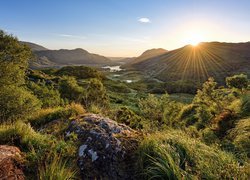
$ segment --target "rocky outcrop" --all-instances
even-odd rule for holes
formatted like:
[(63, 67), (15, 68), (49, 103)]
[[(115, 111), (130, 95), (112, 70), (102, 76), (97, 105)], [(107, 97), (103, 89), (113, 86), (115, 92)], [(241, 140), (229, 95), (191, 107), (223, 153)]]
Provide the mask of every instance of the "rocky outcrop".
[(95, 114), (86, 114), (72, 121), (66, 133), (66, 137), (70, 137), (72, 133), (77, 134), (78, 140), (80, 144), (78, 152), (79, 159), (78, 160), (78, 165), (80, 169), (81, 175), (83, 179), (135, 179), (135, 152), (137, 148), (139, 140), (143, 137), (140, 133), (132, 129), (125, 125), (117, 123), (117, 122), (107, 118), (105, 118)]
[(17, 147), (4, 145), (0, 145), (0, 179), (3, 180), (24, 180), (25, 178), (25, 177), (22, 170), (20, 166), (21, 154), (20, 150)]

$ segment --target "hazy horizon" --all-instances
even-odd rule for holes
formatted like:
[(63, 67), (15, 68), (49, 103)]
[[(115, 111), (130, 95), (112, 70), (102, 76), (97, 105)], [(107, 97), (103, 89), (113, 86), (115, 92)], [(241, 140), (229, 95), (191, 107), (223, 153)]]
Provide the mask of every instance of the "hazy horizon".
[(147, 49), (158, 48), (163, 48), (167, 50), (172, 50), (192, 43), (216, 41), (223, 42), (246, 42), (250, 40), (250, 26), (249, 22), (250, 16), (249, 10), (250, 6), (250, 1), (244, 0), (238, 1), (232, 0), (210, 1), (184, 0), (170, 1), (158, 0), (118, 1), (113, 0), (101, 1), (96, 0), (90, 1), (83, 1), (77, 0), (73, 2), (69, 1), (51, 1), (47, 0), (39, 2), (34, 2), (29, 0), (23, 1), (11, 0), (1, 3), (0, 15), (5, 18), (0, 19), (1, 29), (16, 36), (22, 41), (26, 41), (38, 44), (50, 49), (68, 49), (81, 48), (93, 53), (99, 54), (110, 57), (129, 57), (138, 56)]

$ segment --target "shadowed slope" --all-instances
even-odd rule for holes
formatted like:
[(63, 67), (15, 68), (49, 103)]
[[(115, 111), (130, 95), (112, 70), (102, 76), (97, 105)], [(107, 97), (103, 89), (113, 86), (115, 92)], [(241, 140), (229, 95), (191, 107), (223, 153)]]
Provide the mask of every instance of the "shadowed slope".
[(226, 43), (213, 42), (209, 43), (202, 43), (197, 46), (188, 45), (176, 50), (170, 51), (162, 55), (153, 57), (141, 62), (133, 64), (133, 67), (142, 70), (159, 79), (164, 81), (189, 80), (202, 83), (210, 76), (214, 77), (217, 81), (222, 82), (226, 76), (237, 73), (242, 72), (250, 73), (250, 43)]

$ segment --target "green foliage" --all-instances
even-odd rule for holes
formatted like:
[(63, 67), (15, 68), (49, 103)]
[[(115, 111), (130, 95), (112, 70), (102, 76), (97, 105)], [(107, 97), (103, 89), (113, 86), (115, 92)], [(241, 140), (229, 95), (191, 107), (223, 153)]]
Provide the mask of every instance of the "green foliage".
[(28, 65), (28, 61), (31, 57), (31, 51), (26, 46), (19, 43), (18, 39), (12, 36), (13, 35), (8, 35), (1, 30), (0, 31), (0, 88), (3, 86), (10, 85), (14, 85), (14, 84), (18, 86), (23, 85), (25, 82), (24, 78), (25, 76), (25, 72), (26, 70)]
[(86, 81), (86, 82), (84, 86), (84, 97), (83, 95), (82, 100), (83, 104), (87, 107), (90, 107), (91, 104), (94, 104), (100, 106), (107, 106), (109, 102), (105, 87), (103, 85), (101, 81), (95, 78)]
[(170, 100), (169, 99), (169, 95), (167, 94), (164, 95), (159, 98), (154, 95), (150, 94), (149, 94), (147, 98), (139, 100), (139, 109), (140, 109), (143, 116), (147, 119), (157, 122), (159, 122), (159, 124), (162, 124), (163, 113), (165, 108), (168, 104)]
[(61, 97), (66, 99), (70, 101), (71, 102), (81, 102), (82, 96), (83, 98), (83, 88), (80, 86), (78, 84), (75, 78), (73, 77), (65, 76), (60, 80), (59, 85), (59, 91), (61, 95)]
[(40, 101), (30, 92), (24, 88), (22, 87), (9, 86), (5, 86), (0, 88), (0, 122), (9, 121), (14, 121), (18, 119), (21, 119), (26, 118), (33, 114), (34, 112), (40, 108)]
[(196, 109), (196, 113), (195, 115), (198, 120), (199, 123), (197, 125), (198, 129), (201, 129), (208, 125), (208, 126), (212, 124), (212, 120), (217, 116), (224, 112), (225, 110), (228, 111), (233, 112), (234, 110), (235, 109), (230, 109), (230, 106), (234, 100), (236, 100), (235, 92), (229, 89), (222, 88), (218, 88), (216, 87), (217, 83), (215, 82), (213, 78), (209, 78), (208, 81), (203, 84), (203, 86), (202, 90), (198, 90), (198, 91), (193, 101), (193, 104), (197, 107)]
[(229, 178), (244, 179), (248, 177), (247, 164), (240, 166), (235, 158), (229, 153), (227, 153), (215, 147), (211, 147), (204, 144), (198, 140), (194, 138), (189, 137), (189, 135), (180, 131), (176, 130), (170, 130), (154, 134), (145, 138), (139, 147), (138, 152), (138, 167), (143, 176), (144, 179), (216, 179), (231, 179)]
[(164, 125), (172, 127), (173, 126), (179, 126), (179, 121), (178, 123), (177, 118), (183, 106), (183, 105), (184, 104), (173, 101), (169, 101), (169, 102), (164, 108), (163, 114), (163, 118), (162, 120), (164, 124)]
[(246, 89), (248, 86), (248, 79), (247, 75), (241, 74), (237, 75), (236, 75), (229, 77), (226, 78), (226, 83), (229, 88), (236, 88), (242, 90), (242, 89)]
[(201, 134), (203, 142), (204, 142), (209, 145), (214, 143), (218, 143), (219, 141), (219, 140), (215, 132), (209, 128), (205, 128), (205, 129), (201, 131)]
[(95, 69), (90, 67), (82, 66), (65, 66), (67, 67), (63, 67), (54, 73), (56, 74), (54, 75), (63, 76), (72, 76), (78, 79), (82, 79), (95, 78), (100, 79), (100, 80), (105, 78), (103, 74)]
[(132, 111), (126, 107), (122, 107), (117, 111), (115, 116), (117, 121), (120, 123), (126, 124), (127, 125), (131, 127), (131, 128), (138, 129), (142, 129), (144, 122), (143, 124), (144, 119), (136, 114)]
[(13, 121), (19, 118), (25, 118), (33, 112), (39, 108), (40, 104), (37, 98), (28, 91), (24, 86), (25, 82), (25, 72), (28, 65), (28, 61), (31, 57), (31, 51), (25, 46), (19, 43), (17, 39), (10, 35), (5, 34), (4, 32), (0, 30), (0, 117), (0, 122), (12, 120)]
[(38, 83), (30, 82), (28, 85), (29, 89), (35, 94), (42, 103), (42, 108), (54, 107), (59, 106), (63, 104), (63, 100), (61, 99), (59, 91), (55, 89), (53, 85), (46, 85), (44, 81)]
[(250, 116), (250, 94), (244, 94), (241, 98), (241, 100), (240, 98), (242, 104), (241, 105), (241, 115), (244, 116)]

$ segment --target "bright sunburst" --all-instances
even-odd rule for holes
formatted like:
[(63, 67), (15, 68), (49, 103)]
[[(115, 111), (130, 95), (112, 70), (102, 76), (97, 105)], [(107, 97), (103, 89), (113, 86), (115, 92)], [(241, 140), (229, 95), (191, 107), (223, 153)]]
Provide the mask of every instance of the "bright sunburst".
[(195, 34), (191, 34), (188, 38), (188, 42), (186, 43), (193, 45), (191, 46), (196, 46), (205, 39), (199, 34), (193, 33)]

